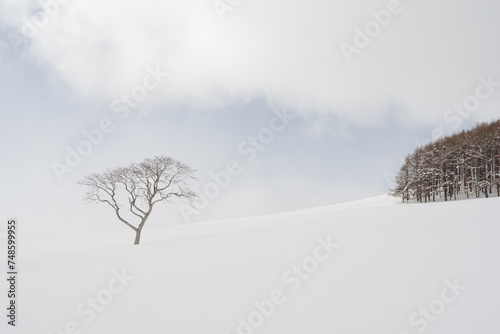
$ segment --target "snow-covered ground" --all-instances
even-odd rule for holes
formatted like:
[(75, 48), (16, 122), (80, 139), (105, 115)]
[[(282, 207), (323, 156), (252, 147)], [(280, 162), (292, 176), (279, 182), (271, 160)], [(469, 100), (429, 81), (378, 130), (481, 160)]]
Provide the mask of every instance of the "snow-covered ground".
[[(154, 229), (145, 228), (141, 246), (132, 246), (133, 234), (130, 230), (63, 240), (47, 240), (20, 245), (17, 328), (7, 326), (4, 314), (1, 333), (53, 334), (60, 333), (184, 333), (188, 334), (281, 333), (285, 334), (380, 333), (420, 333), (487, 334), (500, 333), (500, 237), (499, 198), (420, 204), (403, 204), (397, 199), (381, 196), (365, 200), (282, 214)], [(6, 281), (2, 280), (1, 291), (7, 291)]]

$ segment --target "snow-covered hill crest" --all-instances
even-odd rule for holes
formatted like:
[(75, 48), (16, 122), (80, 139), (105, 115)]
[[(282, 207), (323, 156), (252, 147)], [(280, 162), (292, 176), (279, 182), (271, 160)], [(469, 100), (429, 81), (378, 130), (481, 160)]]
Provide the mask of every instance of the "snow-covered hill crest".
[(142, 246), (130, 246), (130, 233), (105, 234), (82, 238), (21, 245), (19, 293), (19, 326), (4, 332), (29, 333), (309, 333), (495, 333), (500, 332), (497, 316), (500, 305), (500, 263), (496, 256), (500, 254), (498, 210), (500, 199), (496, 198), (430, 204), (402, 204), (397, 199), (381, 196), (372, 199), (295, 212), (267, 216), (180, 226), (172, 228), (145, 230)]

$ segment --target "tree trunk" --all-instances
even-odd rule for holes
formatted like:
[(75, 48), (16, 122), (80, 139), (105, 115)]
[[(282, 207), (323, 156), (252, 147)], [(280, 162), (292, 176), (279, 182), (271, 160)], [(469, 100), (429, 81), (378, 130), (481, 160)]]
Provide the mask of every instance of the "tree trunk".
[(140, 239), (141, 235), (142, 227), (141, 227), (136, 230), (136, 235), (134, 243), (134, 245), (138, 245), (140, 243)]
[(136, 237), (134, 243), (134, 245), (138, 245), (140, 242), (141, 233), (144, 226), (152, 210), (152, 206), (150, 205), (149, 209), (146, 213), (141, 222), (138, 226), (136, 232)]

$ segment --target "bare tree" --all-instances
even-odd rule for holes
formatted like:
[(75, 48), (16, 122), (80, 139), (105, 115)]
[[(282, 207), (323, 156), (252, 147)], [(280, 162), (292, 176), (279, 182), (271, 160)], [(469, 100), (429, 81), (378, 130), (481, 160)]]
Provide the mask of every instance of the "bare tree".
[[(168, 201), (172, 198), (186, 198), (192, 203), (197, 194), (189, 189), (189, 181), (195, 179), (195, 170), (184, 164), (169, 157), (162, 156), (151, 159), (146, 159), (140, 163), (133, 163), (127, 167), (120, 167), (89, 175), (78, 181), (78, 184), (89, 187), (85, 199), (89, 203), (105, 203), (111, 207), (120, 221), (135, 231), (135, 245), (139, 244), (142, 230), (152, 211), (155, 204), (164, 201)], [(129, 212), (128, 216), (122, 211)], [(123, 204), (124, 200), (129, 203)]]

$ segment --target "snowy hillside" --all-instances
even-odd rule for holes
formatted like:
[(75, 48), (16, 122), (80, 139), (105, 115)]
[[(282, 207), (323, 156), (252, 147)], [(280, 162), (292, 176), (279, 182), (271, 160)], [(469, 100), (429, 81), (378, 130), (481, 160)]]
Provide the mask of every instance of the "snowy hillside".
[(300, 334), (437, 333), (472, 334), (500, 333), (500, 260), (500, 220), (498, 216), (500, 198), (424, 204), (403, 204), (397, 199), (381, 196), (366, 200), (276, 215), (180, 226), (156, 230), (145, 228), (141, 246), (130, 246), (133, 237), (130, 231), (66, 240), (43, 241), (37, 244), (21, 244), (19, 263), (19, 296), (18, 325), (14, 329), (2, 322), (2, 333), (50, 334), (63, 333), (159, 333), (194, 334), (217, 333)]

